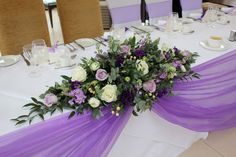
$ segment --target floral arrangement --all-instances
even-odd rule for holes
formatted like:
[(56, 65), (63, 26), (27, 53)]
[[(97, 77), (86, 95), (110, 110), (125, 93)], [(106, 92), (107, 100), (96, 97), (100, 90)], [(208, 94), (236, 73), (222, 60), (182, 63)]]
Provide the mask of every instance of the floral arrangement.
[(99, 118), (102, 114), (101, 110), (105, 107), (111, 107), (111, 113), (118, 117), (129, 106), (133, 106), (133, 114), (138, 116), (138, 113), (152, 108), (153, 103), (163, 96), (171, 96), (173, 86), (176, 80), (180, 79), (199, 78), (198, 74), (191, 70), (190, 65), (195, 62), (195, 60), (198, 55), (185, 50), (184, 52), (175, 47), (171, 48), (164, 46), (160, 49), (159, 46), (159, 39), (152, 41), (149, 35), (145, 37), (138, 41), (133, 37), (125, 40), (123, 43), (111, 37), (109, 40), (109, 46), (107, 51), (105, 52), (97, 46), (96, 57), (88, 59), (84, 58), (81, 63), (73, 70), (71, 77), (66, 76), (62, 76), (63, 79), (61, 83), (56, 83), (40, 96), (40, 99), (32, 98), (33, 102), (23, 106), (25, 107), (29, 107), (30, 111), (28, 115), (23, 115), (13, 120), (18, 124), (27, 122), (27, 120), (30, 124), (35, 117), (39, 117), (43, 119), (45, 115), (49, 113), (52, 114), (57, 110), (62, 112), (65, 108), (71, 110), (69, 117), (70, 118), (77, 114), (83, 114), (84, 112), (91, 111), (94, 118)]

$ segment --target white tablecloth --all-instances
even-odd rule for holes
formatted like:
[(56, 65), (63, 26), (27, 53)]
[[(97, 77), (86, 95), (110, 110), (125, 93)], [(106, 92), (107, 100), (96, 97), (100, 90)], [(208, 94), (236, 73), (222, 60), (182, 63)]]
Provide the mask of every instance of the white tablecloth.
[[(109, 157), (119, 157), (123, 156), (128, 157), (175, 157), (180, 153), (190, 147), (192, 143), (201, 138), (206, 138), (208, 134), (207, 132), (195, 132), (170, 123), (151, 112), (148, 111), (137, 117), (132, 116), (122, 133), (110, 152)], [(53, 85), (55, 81), (61, 81), (60, 75), (63, 74), (70, 75), (71, 70), (56, 70), (52, 67), (45, 68), (41, 76), (36, 78), (28, 77), (29, 69), (22, 60), (15, 65), (8, 67), (0, 68), (0, 136), (26, 126), (14, 126), (14, 123), (9, 120), (29, 111), (22, 109), (22, 106), (30, 101), (30, 97), (37, 96), (42, 93), (47, 89), (47, 85)], [(166, 43), (181, 49), (187, 49), (194, 52), (198, 52), (200, 56), (197, 60), (196, 66), (197, 65), (236, 49), (236, 42), (229, 42), (230, 48), (225, 51), (212, 51), (202, 48), (199, 44), (200, 41), (206, 39), (211, 35), (219, 35), (226, 39), (228, 38), (231, 29), (232, 29), (230, 25), (218, 25), (217, 23), (215, 28), (211, 28), (202, 23), (197, 22), (189, 25), (195, 29), (195, 34), (187, 35), (178, 34), (172, 35), (157, 31), (155, 31), (150, 35), (154, 39), (161, 37), (161, 43)], [(76, 51), (78, 61), (83, 57), (87, 57), (94, 56), (95, 46), (86, 48), (86, 51), (80, 50)]]

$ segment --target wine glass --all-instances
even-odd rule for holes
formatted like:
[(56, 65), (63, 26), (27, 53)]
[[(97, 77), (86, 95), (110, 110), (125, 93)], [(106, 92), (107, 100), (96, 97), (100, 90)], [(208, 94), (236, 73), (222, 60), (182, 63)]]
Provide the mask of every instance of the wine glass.
[(49, 58), (48, 51), (45, 41), (42, 39), (35, 39), (37, 40), (33, 40), (32, 43), (32, 53), (36, 58), (37, 56), (37, 59), (40, 65), (44, 64), (49, 62)]
[(32, 51), (32, 44), (26, 44), (28, 45), (24, 45), (23, 48), (23, 54), (27, 59), (30, 63), (29, 70), (30, 70), (29, 75), (31, 77), (37, 77), (41, 75), (40, 72), (38, 65), (39, 65), (38, 63), (38, 59), (37, 55), (34, 55)]

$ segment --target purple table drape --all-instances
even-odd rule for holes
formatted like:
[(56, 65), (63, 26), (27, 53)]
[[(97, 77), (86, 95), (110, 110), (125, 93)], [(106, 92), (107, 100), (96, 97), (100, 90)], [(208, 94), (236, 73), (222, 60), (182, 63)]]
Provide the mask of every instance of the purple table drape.
[(184, 82), (180, 81), (175, 84), (174, 90), (175, 96), (163, 98), (156, 102), (153, 109), (156, 113), (165, 119), (171, 122), (192, 130), (197, 131), (211, 131), (229, 128), (232, 127), (236, 127), (236, 50), (226, 54), (215, 59), (195, 67), (193, 69), (201, 75), (201, 79), (195, 79), (191, 81), (186, 81)]
[(93, 119), (90, 113), (84, 115), (76, 116), (68, 120), (68, 114), (65, 114), (44, 122), (39, 123), (22, 129), (4, 136), (0, 137), (0, 157), (106, 157), (125, 125), (129, 118), (132, 113), (132, 109), (130, 108), (121, 116), (117, 117), (111, 114), (111, 110), (112, 109), (108, 108), (103, 111), (104, 116), (98, 120)]
[[(109, 152), (116, 139), (117, 139), (131, 115), (132, 108), (127, 109), (123, 116), (116, 117), (111, 114), (111, 109), (109, 108), (103, 110), (104, 116), (98, 120), (94, 120), (89, 113), (67, 120), (68, 114), (63, 115), (19, 130), (9, 134), (0, 137), (0, 157), (42, 157), (46, 156), (55, 157), (63, 157), (67, 156), (74, 157), (105, 157)], [(153, 107), (153, 109), (158, 115), (171, 122), (196, 131), (209, 131), (228, 128), (236, 126), (236, 50), (231, 52), (194, 68), (195, 71), (201, 74), (201, 79), (195, 79), (191, 81), (181, 82), (183, 81), (176, 82), (174, 89), (176, 95), (172, 97), (161, 98)]]

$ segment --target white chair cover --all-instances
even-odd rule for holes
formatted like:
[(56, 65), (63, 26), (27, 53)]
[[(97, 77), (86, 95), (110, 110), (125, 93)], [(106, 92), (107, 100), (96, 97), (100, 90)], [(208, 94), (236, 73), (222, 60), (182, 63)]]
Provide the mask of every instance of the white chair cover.
[(111, 14), (113, 27), (129, 26), (130, 25), (141, 24), (140, 15), (140, 8), (141, 0), (107, 0), (108, 6)]
[(181, 5), (182, 9), (182, 16), (185, 17), (189, 15), (191, 13), (201, 13), (203, 12), (202, 5), (202, 0), (180, 0)]

